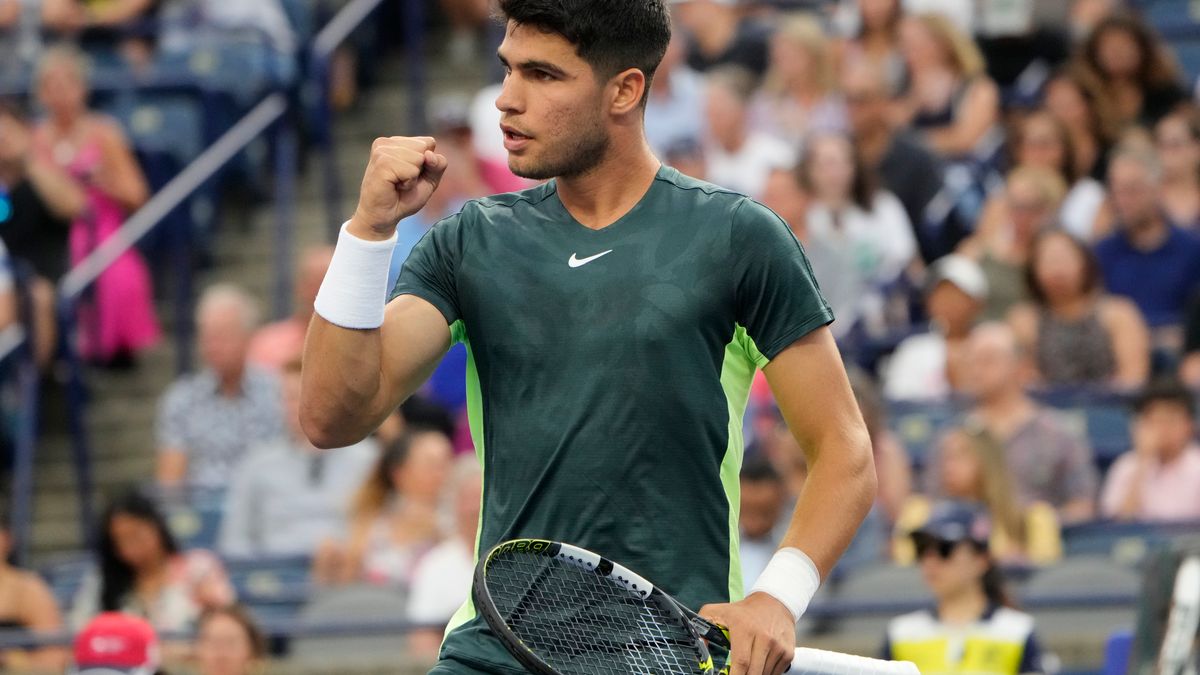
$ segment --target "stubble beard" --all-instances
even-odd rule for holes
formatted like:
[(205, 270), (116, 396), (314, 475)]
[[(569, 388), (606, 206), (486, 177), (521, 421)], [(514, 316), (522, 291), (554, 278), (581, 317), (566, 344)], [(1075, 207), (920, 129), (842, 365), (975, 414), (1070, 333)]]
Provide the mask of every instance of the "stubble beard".
[(546, 180), (554, 178), (573, 178), (586, 174), (602, 162), (607, 154), (611, 141), (610, 136), (600, 123), (591, 126), (584, 132), (573, 134), (556, 147), (548, 149), (551, 154), (539, 162), (527, 165), (514, 164), (513, 157), (509, 157), (509, 168), (517, 176), (533, 180)]

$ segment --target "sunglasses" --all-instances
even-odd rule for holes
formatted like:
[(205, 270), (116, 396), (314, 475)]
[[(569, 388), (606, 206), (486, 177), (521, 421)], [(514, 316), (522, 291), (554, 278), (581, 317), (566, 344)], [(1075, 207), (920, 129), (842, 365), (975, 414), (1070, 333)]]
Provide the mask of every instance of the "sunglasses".
[[(925, 558), (931, 552), (936, 554), (943, 561), (949, 559), (960, 544), (969, 543), (965, 540), (947, 540), (925, 535), (918, 535), (913, 537), (917, 560)], [(978, 546), (972, 543), (972, 546), (978, 550)]]

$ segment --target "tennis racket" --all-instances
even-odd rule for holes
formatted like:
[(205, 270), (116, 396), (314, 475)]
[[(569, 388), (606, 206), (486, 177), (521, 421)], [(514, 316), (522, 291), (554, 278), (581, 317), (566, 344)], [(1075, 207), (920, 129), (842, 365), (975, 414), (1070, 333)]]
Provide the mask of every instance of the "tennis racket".
[(1177, 571), (1172, 599), (1172, 604), (1163, 641), (1161, 646), (1158, 671), (1160, 675), (1195, 675), (1194, 654), (1198, 626), (1200, 626), (1200, 555), (1194, 555), (1184, 559)]
[[(536, 539), (516, 539), (496, 545), (475, 567), (472, 591), (476, 607), (510, 653), (531, 672), (544, 675), (700, 675), (728, 672), (724, 662), (731, 644), (724, 628), (705, 620), (633, 572), (597, 554), (568, 544)], [(802, 675), (915, 675), (919, 672), (911, 663), (884, 661), (800, 647), (787, 673)]]

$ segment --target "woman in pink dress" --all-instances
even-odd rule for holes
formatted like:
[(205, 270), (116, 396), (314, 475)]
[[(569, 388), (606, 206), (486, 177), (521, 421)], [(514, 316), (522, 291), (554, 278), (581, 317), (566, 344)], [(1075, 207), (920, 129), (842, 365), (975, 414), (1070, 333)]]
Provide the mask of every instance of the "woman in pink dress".
[[(84, 215), (72, 223), (69, 238), (71, 262), (76, 265), (119, 229), (128, 213), (140, 207), (148, 198), (147, 183), (117, 122), (88, 111), (85, 67), (82, 55), (70, 47), (59, 47), (48, 51), (38, 66), (37, 97), (49, 116), (39, 124), (35, 136), (36, 149), (72, 175), (86, 191), (88, 205)], [(154, 307), (150, 274), (138, 251), (132, 249), (121, 255), (98, 279), (80, 312), (83, 356), (91, 362), (105, 364), (127, 361), (137, 352), (155, 343), (160, 334)]]

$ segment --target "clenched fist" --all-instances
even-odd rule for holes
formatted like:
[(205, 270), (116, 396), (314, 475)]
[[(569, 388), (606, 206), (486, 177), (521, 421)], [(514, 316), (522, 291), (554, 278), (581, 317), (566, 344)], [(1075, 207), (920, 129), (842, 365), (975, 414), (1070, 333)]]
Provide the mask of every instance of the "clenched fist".
[(448, 164), (444, 156), (436, 152), (436, 140), (430, 137), (391, 137), (377, 139), (373, 144), (370, 159), (362, 182), (358, 205), (348, 228), (351, 234), (367, 240), (384, 240), (391, 237), (399, 221), (420, 211), (436, 189)]

